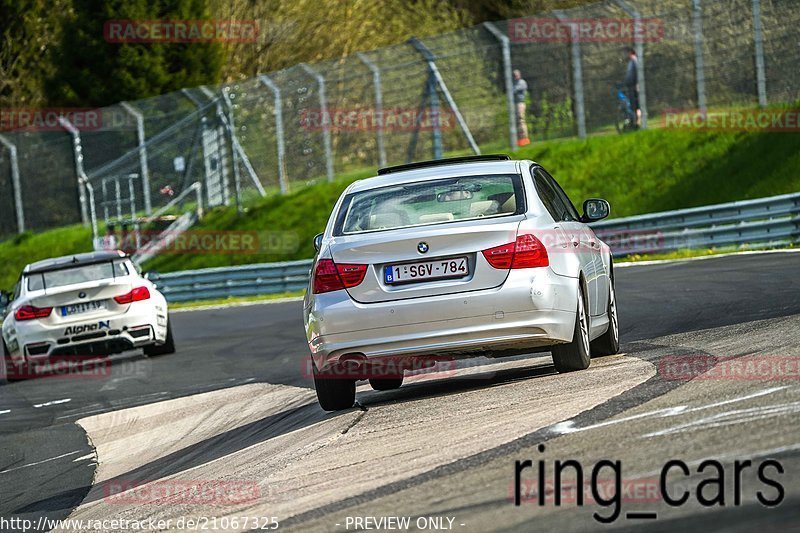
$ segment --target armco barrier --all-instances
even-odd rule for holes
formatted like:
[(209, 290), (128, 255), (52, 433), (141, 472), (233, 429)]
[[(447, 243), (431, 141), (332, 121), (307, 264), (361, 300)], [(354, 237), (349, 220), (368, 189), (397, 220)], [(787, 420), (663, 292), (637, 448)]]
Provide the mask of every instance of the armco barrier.
[[(732, 247), (748, 246), (754, 248), (785, 245), (798, 242), (800, 235), (800, 192), (766, 198), (607, 220), (593, 225), (599, 236), (610, 245), (616, 257), (639, 253), (654, 253), (693, 248)], [(301, 260), (288, 262), (194, 270), (149, 276), (170, 301), (175, 302), (295, 291), (306, 287), (312, 260)]]
[(800, 232), (800, 192), (764, 198), (614, 219), (597, 223), (592, 225), (598, 236), (609, 244), (617, 257), (634, 254), (667, 252), (684, 249), (731, 247), (746, 245), (754, 248), (785, 245), (797, 242)]
[(245, 296), (280, 293), (304, 289), (308, 283), (311, 260), (296, 261), (192, 270), (161, 274), (149, 273), (148, 278), (154, 283), (170, 302), (176, 302), (222, 298), (233, 296)]

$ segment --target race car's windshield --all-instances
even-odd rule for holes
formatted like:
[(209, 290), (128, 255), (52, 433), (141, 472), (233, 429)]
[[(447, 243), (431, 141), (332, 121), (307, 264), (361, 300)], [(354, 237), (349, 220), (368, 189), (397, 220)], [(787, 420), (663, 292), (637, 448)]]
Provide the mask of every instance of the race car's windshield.
[(482, 218), (514, 215), (522, 212), (524, 202), (520, 177), (513, 175), (485, 175), (447, 178), (372, 189), (350, 194), (344, 200), (335, 234), (343, 235)]
[(99, 281), (128, 275), (129, 271), (124, 261), (111, 261), (102, 263), (93, 264), (26, 275), (28, 290), (34, 291), (94, 281)]

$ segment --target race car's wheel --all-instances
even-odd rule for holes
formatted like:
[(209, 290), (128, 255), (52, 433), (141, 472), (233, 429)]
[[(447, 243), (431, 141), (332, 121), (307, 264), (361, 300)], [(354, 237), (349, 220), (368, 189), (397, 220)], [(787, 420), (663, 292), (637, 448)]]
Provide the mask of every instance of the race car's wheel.
[(400, 388), (403, 385), (404, 375), (395, 376), (376, 378), (370, 378), (369, 381), (370, 385), (374, 390), (381, 391), (392, 390)]
[(575, 324), (574, 329), (573, 338), (570, 343), (553, 346), (552, 353), (555, 369), (560, 373), (582, 370), (588, 368), (590, 364), (590, 347), (588, 321), (586, 314), (582, 288), (579, 291)]
[(326, 375), (318, 370), (314, 363), (313, 370), (315, 387), (318, 401), (322, 409), (326, 411), (334, 411), (347, 409), (353, 406), (355, 399), (355, 393), (356, 385), (355, 379), (343, 378), (333, 375)]
[(171, 325), (171, 321), (168, 316), (167, 333), (165, 343), (160, 345), (156, 344), (144, 347), (144, 352), (148, 357), (165, 355), (175, 353), (175, 345)]
[(604, 334), (593, 341), (590, 346), (592, 356), (604, 356), (617, 354), (619, 351), (619, 330), (615, 291), (613, 277), (610, 281), (609, 298), (607, 313), (609, 320), (609, 328)]
[(4, 375), (0, 377), (4, 377), (8, 383), (24, 380), (25, 378), (24, 367), (20, 367), (13, 362), (10, 356), (8, 349), (4, 340), (2, 340), (3, 361), (4, 369)]

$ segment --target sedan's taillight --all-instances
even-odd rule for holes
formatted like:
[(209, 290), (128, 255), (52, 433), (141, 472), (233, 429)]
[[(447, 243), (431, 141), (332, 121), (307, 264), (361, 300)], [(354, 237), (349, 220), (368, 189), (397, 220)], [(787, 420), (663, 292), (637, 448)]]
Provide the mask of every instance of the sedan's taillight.
[(147, 287), (138, 287), (133, 289), (129, 292), (123, 295), (117, 296), (113, 299), (119, 304), (129, 304), (133, 302), (146, 300), (150, 298), (150, 293)]
[(531, 234), (518, 235), (515, 242), (510, 243), (488, 249), (482, 252), (488, 263), (493, 267), (497, 269), (516, 269), (542, 267), (549, 265), (549, 258), (546, 250), (541, 241)]
[(334, 291), (357, 286), (363, 281), (367, 270), (367, 265), (361, 264), (335, 264), (332, 259), (320, 259), (316, 265), (313, 277), (312, 288), (312, 292), (316, 294)]
[(51, 314), (53, 307), (45, 307), (41, 308), (29, 305), (24, 305), (17, 309), (14, 315), (15, 319), (19, 321), (23, 321), (35, 319), (47, 318)]

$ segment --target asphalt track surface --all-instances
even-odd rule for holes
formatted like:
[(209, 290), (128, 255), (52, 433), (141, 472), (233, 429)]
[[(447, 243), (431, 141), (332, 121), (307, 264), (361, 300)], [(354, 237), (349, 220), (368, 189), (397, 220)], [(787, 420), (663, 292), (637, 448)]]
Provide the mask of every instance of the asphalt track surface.
[[(418, 517), (441, 519), (441, 527), (459, 531), (624, 528), (748, 531), (758, 528), (793, 530), (800, 528), (800, 383), (797, 371), (800, 303), (800, 253), (768, 253), (622, 268), (616, 271), (623, 354), (594, 360), (588, 371), (557, 375), (547, 353), (509, 359), (478, 359), (454, 369), (414, 376), (398, 391), (375, 392), (361, 385), (356, 408), (330, 414), (318, 409), (304, 362), (307, 356), (299, 301), (177, 313), (173, 315), (177, 354), (149, 359), (134, 353), (115, 358), (109, 369), (92, 376), (47, 377), (0, 386), (0, 518), (171, 519), (174, 531), (179, 517), (277, 517), (282, 530), (350, 531), (394, 524), (375, 520), (409, 517), (411, 529), (432, 528), (437, 522), (417, 522)], [(108, 498), (109, 485), (152, 483), (181, 488), (201, 482), (238, 483), (257, 488), (253, 498), (200, 505), (187, 497), (166, 502), (144, 497)], [(555, 507), (551, 495), (554, 460), (579, 460), (589, 479), (593, 466), (603, 459), (620, 461), (622, 495), (619, 504), (606, 504), (614, 478), (601, 470), (597, 495), (577, 505), (575, 491)], [(688, 475), (673, 469), (665, 482), (673, 498), (687, 490), (690, 497), (680, 507), (667, 505), (657, 488), (661, 468), (672, 458), (686, 462)], [(701, 506), (697, 485), (721, 474), (724, 502)], [(765, 475), (783, 488), (779, 505), (768, 507), (758, 502), (758, 494), (774, 503), (782, 492), (758, 476), (759, 466), (777, 460), (783, 473), (765, 466)], [(733, 362), (769, 361), (766, 374), (735, 374)], [(522, 472), (521, 506), (514, 506), (515, 462), (529, 459), (534, 466)], [(684, 373), (686, 357), (709, 364), (710, 372), (692, 380)], [(539, 460), (545, 465), (545, 505), (538, 505), (536, 485)], [(706, 459), (717, 459), (723, 470), (699, 469)], [(617, 509), (619, 515), (611, 525), (602, 525), (594, 516), (609, 517)], [(251, 529), (255, 522), (235, 527), (228, 521), (217, 530)], [(746, 460), (752, 465), (735, 476), (734, 462)], [(578, 485), (572, 468), (564, 476), (566, 487)], [(714, 496), (716, 488), (706, 483), (703, 495)]]

